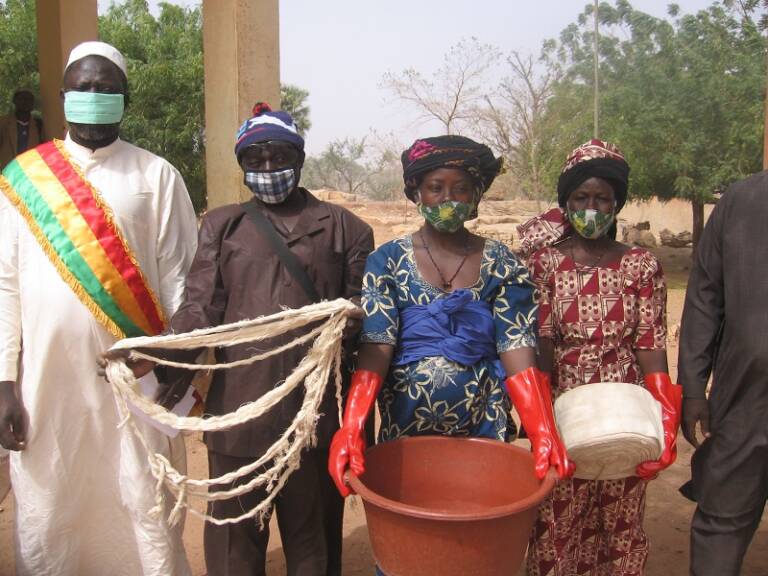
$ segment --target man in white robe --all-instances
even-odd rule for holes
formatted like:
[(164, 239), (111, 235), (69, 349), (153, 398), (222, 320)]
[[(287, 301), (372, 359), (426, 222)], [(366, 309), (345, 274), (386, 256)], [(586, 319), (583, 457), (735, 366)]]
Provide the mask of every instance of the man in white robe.
[[(15, 207), (0, 194), (0, 443), (11, 450), (11, 478), (16, 500), (16, 570), (19, 575), (52, 576), (126, 575), (169, 576), (190, 574), (181, 538), (182, 525), (170, 528), (166, 521), (168, 509), (158, 518), (147, 513), (154, 505), (154, 481), (144, 451), (126, 427), (118, 429), (119, 417), (111, 386), (97, 374), (97, 358), (116, 341), (114, 336), (106, 330), (61, 277)], [(108, 112), (82, 108), (66, 115), (70, 128), (63, 148), (106, 203), (167, 319), (181, 301), (184, 279), (196, 249), (196, 218), (181, 175), (167, 161), (119, 139), (119, 122), (88, 124), (84, 119)], [(64, 75), (65, 112), (68, 92), (127, 94), (124, 58), (114, 47), (92, 41), (74, 49)], [(137, 423), (157, 450), (178, 462), (185, 454), (181, 435), (172, 440), (152, 428)], [(21, 373), (16, 372), (21, 353)]]

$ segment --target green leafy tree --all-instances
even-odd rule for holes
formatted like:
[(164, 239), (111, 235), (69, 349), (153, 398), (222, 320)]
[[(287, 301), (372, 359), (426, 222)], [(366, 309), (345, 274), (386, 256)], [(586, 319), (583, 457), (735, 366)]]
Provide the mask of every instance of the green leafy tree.
[[(202, 31), (202, 17), (200, 8), (188, 8), (161, 2), (159, 17), (152, 15), (145, 0), (127, 0), (121, 4), (112, 4), (100, 21), (100, 35), (103, 40), (116, 46), (128, 60), (131, 92), (129, 105), (122, 126), (122, 132), (126, 139), (164, 157), (177, 167), (183, 176), (196, 210), (200, 212), (206, 208), (204, 86)], [(307, 104), (308, 92), (296, 86), (281, 86), (282, 107), (292, 114), (302, 135), (311, 126)]]
[(199, 8), (185, 8), (167, 3), (160, 3), (160, 13), (157, 18), (150, 13), (147, 2), (143, 0), (128, 0), (123, 4), (113, 4), (99, 21), (101, 39), (119, 48), (128, 61), (130, 85), (130, 101), (120, 130), (126, 139), (167, 159), (182, 173), (196, 211), (204, 210), (206, 203), (204, 148), (204, 100), (201, 13)]
[[(765, 78), (764, 57), (765, 43), (753, 21), (736, 17), (733, 11), (718, 3), (693, 15), (680, 15), (677, 6), (670, 6), (669, 20), (656, 18), (634, 9), (627, 0), (618, 0), (613, 4), (604, 1), (598, 9), (601, 26), (600, 51), (601, 137), (616, 142), (624, 149), (632, 168), (630, 194), (635, 197), (684, 198), (692, 204), (694, 244), (703, 229), (703, 205), (719, 190), (736, 180), (760, 169), (762, 142), (762, 115)], [(554, 54), (562, 63), (566, 73), (548, 104), (552, 121), (563, 120), (566, 131), (578, 137), (561, 143), (562, 158), (570, 148), (591, 137), (592, 123), (590, 102), (593, 92), (591, 7), (587, 7), (577, 22), (564, 30)], [(553, 166), (550, 171), (552, 180), (559, 167)]]
[(291, 84), (281, 84), (281, 109), (289, 113), (293, 118), (297, 128), (302, 137), (306, 137), (306, 132), (311, 128), (310, 109), (307, 102), (310, 93), (306, 90)]

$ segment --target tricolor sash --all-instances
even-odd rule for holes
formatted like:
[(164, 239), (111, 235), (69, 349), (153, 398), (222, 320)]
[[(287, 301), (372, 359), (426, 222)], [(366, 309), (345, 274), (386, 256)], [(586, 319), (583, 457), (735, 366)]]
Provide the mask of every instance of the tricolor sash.
[(65, 152), (62, 141), (54, 139), (22, 154), (5, 167), (0, 178), (0, 189), (17, 209), (61, 277), (102, 325), (117, 338), (159, 334), (165, 326), (164, 317), (156, 297), (146, 281), (131, 250), (114, 221), (109, 208)]

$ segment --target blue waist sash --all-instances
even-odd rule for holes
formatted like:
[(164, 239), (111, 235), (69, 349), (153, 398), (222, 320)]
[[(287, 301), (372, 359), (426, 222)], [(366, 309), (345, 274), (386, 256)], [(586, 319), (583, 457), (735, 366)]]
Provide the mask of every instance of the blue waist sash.
[(461, 289), (453, 292), (446, 297), (437, 299), (428, 305), (414, 305), (400, 311), (400, 335), (393, 363), (398, 367), (428, 357), (442, 356), (450, 360), (466, 366), (471, 366), (484, 359), (495, 363), (497, 376), (503, 377), (504, 372), (501, 366), (496, 349), (495, 324), (490, 305), (486, 302), (473, 300), (472, 293), (469, 289)]

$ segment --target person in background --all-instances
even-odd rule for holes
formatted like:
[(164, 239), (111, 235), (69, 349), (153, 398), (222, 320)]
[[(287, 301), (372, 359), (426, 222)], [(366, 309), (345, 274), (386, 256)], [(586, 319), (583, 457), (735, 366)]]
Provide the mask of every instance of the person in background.
[(33, 148), (44, 141), (43, 124), (40, 118), (32, 115), (35, 103), (34, 94), (28, 90), (20, 89), (15, 92), (12, 99), (14, 109), (13, 113), (0, 117), (0, 169), (4, 168), (14, 157), (29, 149)]
[(648, 539), (642, 527), (647, 482), (675, 461), (682, 387), (673, 385), (668, 374), (666, 352), (666, 285), (660, 262), (646, 249), (627, 246), (615, 241), (616, 215), (626, 203), (629, 167), (618, 147), (595, 138), (572, 151), (558, 180), (558, 207), (520, 226), (521, 252), (527, 259), (538, 294), (539, 365), (555, 398), (574, 387), (598, 382), (623, 382), (643, 386), (661, 403), (665, 445), (660, 460), (639, 464), (636, 476), (615, 480), (568, 479), (557, 484), (552, 494), (541, 504), (528, 549), (527, 576), (543, 576), (552, 574), (624, 576), (642, 575), (648, 554)]
[[(165, 520), (171, 508), (153, 516), (155, 479), (147, 465), (146, 452), (122, 423), (112, 389), (96, 372), (101, 353), (123, 337), (159, 334), (181, 301), (184, 279), (196, 247), (196, 217), (181, 175), (166, 160), (120, 139), (120, 126), (128, 96), (126, 59), (112, 45), (87, 41), (72, 50), (64, 73), (62, 95), (68, 132), (64, 141), (47, 142), (20, 155), (4, 169), (0, 185), (0, 444), (11, 450), (11, 478), (16, 501), (16, 573), (21, 576), (77, 576), (95, 574), (122, 576), (186, 576), (190, 571), (182, 543), (182, 525), (171, 528)], [(184, 471), (185, 454), (182, 436), (171, 439), (144, 423), (136, 422), (152, 448)]]

